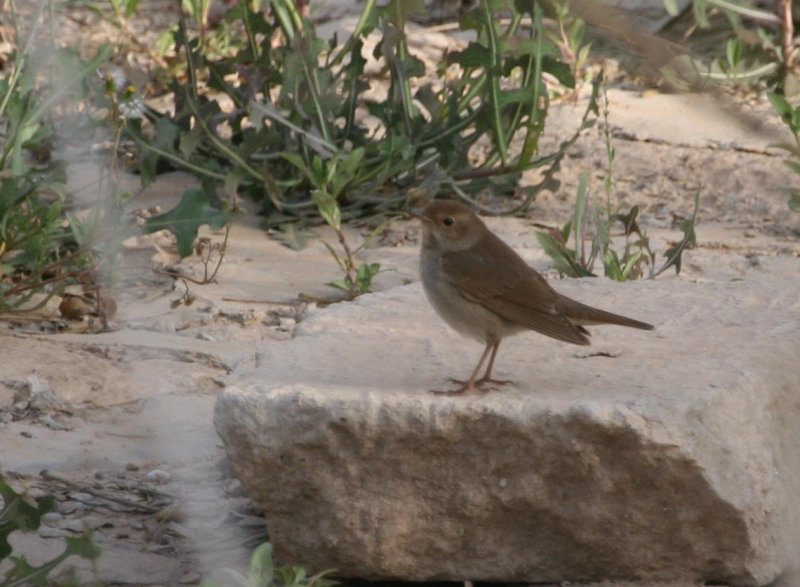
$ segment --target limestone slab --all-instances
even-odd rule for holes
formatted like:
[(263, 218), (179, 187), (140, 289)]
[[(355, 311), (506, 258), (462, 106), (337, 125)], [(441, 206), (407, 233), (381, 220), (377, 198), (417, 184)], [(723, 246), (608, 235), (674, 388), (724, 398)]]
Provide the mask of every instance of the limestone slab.
[(678, 280), (616, 284), (602, 280), (559, 281), (554, 287), (578, 300), (656, 324), (655, 332), (592, 326), (593, 347), (574, 347), (530, 332), (507, 340), (500, 348), (496, 375), (516, 383), (491, 393), (461, 397), (438, 397), (427, 390), (446, 385), (445, 377), (469, 375), (482, 346), (450, 332), (429, 307), (418, 283), (318, 311), (299, 325), (292, 341), (266, 343), (258, 349), (256, 365), (219, 396), (214, 419), (236, 475), (264, 510), (278, 559), (364, 579), (523, 581), (718, 581), (738, 585), (765, 585), (790, 567), (797, 551), (800, 522), (800, 366), (800, 281), (795, 274), (761, 280), (701, 283)]

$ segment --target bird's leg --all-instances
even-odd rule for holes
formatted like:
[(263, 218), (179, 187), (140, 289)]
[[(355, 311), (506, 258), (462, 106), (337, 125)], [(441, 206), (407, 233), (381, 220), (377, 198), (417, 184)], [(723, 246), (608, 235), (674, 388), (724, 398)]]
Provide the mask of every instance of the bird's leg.
[(488, 383), (498, 385), (504, 385), (514, 383), (509, 380), (498, 380), (490, 378), (493, 366), (499, 347), (501, 341), (498, 340), (493, 343), (491, 356), (486, 370), (482, 378), (474, 382), (478, 387)]
[(450, 378), (449, 380), (462, 386), (454, 390), (431, 390), (432, 393), (442, 395), (460, 395), (466, 393), (477, 391), (483, 391), (476, 384), (476, 379), (489, 353), (493, 346), (493, 343), (487, 343), (484, 351), (474, 371), (467, 382)]

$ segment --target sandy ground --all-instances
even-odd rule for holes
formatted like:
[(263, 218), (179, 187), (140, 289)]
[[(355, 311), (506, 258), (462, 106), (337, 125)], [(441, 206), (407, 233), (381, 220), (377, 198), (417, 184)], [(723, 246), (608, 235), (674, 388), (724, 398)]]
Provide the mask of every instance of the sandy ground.
[[(230, 474), (211, 420), (216, 393), (236, 376), (237, 368), (255, 360), (253, 346), (263, 339), (289, 339), (295, 324), (308, 313), (326, 310), (298, 300), (298, 294), (327, 298), (334, 293), (324, 283), (338, 277), (336, 267), (318, 237), (331, 236), (322, 228), (309, 233), (307, 247), (295, 252), (268, 237), (252, 214), (235, 223), (216, 284), (189, 287), (195, 301), (186, 305), (184, 284), (152, 272), (152, 268), (175, 259), (174, 243), (162, 234), (127, 241), (123, 256), (123, 278), (116, 293), (119, 311), (109, 332), (85, 334), (86, 324), (65, 322), (56, 314), (57, 301), (35, 315), (0, 319), (0, 467), (12, 482), (36, 495), (55, 492), (59, 505), (37, 534), (15, 535), (13, 542), (35, 562), (61, 551), (60, 538), (91, 528), (104, 551), (99, 563), (100, 576), (110, 585), (196, 584), (208, 570), (242, 566), (253, 546), (266, 539), (262, 518)], [(611, 91), (611, 123), (617, 155), (613, 168), (618, 202), (642, 207), (642, 223), (660, 250), (680, 237), (679, 222), (690, 215), (694, 193), (701, 192), (697, 248), (687, 253), (682, 274), (662, 277), (689, 281), (757, 279), (766, 272), (800, 272), (800, 215), (788, 211), (784, 189), (797, 181), (783, 163), (781, 152), (768, 145), (787, 139), (778, 124), (768, 125), (761, 134), (737, 125), (736, 119), (712, 114), (697, 98), (640, 91)], [(539, 269), (546, 271), (550, 265), (536, 243), (533, 223), (559, 227), (569, 219), (580, 172), (590, 170), (596, 194), (601, 193), (606, 152), (600, 128), (587, 131), (562, 165), (560, 191), (540, 195), (527, 219), (491, 218), (487, 222)], [(398, 220), (363, 257), (391, 269), (378, 276), (375, 289), (381, 290), (419, 279), (416, 267), (418, 230), (414, 223)], [(137, 195), (130, 208), (160, 204), (167, 208), (194, 179), (182, 173), (170, 173)], [(555, 104), (543, 149), (556, 144), (576, 121), (575, 107)], [(72, 167), (74, 186), (95, 179), (99, 163), (84, 157)], [(189, 274), (203, 271), (199, 259), (189, 258), (180, 267)], [(138, 191), (137, 177), (123, 178), (132, 191)], [(362, 237), (355, 228), (349, 232), (356, 243)], [(206, 233), (219, 242), (223, 235)], [(755, 112), (769, 112), (762, 103)]]

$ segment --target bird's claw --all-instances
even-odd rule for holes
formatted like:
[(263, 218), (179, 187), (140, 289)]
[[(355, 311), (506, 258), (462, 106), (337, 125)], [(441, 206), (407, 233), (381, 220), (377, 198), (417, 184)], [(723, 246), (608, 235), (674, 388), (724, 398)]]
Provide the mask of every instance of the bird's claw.
[(498, 380), (490, 378), (485, 378), (485, 377), (476, 381), (474, 385), (480, 386), (484, 385), (495, 386), (500, 386), (513, 384), (513, 380)]
[(489, 378), (482, 378), (473, 382), (455, 379), (456, 378), (448, 378), (449, 382), (454, 383), (461, 387), (451, 390), (431, 390), (431, 393), (438, 395), (463, 395), (469, 393), (486, 393), (493, 390), (498, 386), (514, 383), (509, 380), (497, 380)]

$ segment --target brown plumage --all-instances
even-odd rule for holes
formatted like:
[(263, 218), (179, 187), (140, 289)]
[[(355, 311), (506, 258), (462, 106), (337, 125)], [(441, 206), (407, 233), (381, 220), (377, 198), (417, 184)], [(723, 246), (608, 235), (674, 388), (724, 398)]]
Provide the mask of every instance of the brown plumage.
[[(486, 348), (472, 376), (460, 388), (444, 393), (453, 394), (473, 391), (491, 383), (506, 383), (490, 379), (493, 363), (502, 338), (527, 329), (573, 344), (589, 345), (588, 332), (583, 326), (593, 324), (613, 324), (642, 329), (654, 329), (650, 324), (587, 306), (558, 293), (510, 247), (488, 229), (482, 221), (467, 207), (455, 201), (436, 201), (414, 214), (422, 220), (423, 236), (420, 267), (423, 285), (430, 302), (448, 324), (462, 334), (484, 342)], [(491, 350), (491, 357), (484, 376), (477, 381), (477, 375)]]

